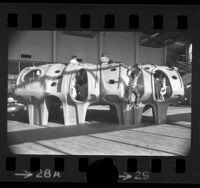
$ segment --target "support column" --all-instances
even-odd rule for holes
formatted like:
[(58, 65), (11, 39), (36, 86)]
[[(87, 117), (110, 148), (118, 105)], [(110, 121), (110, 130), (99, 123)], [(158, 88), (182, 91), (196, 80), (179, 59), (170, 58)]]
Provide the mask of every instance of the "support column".
[(103, 32), (99, 32), (99, 36), (98, 47), (99, 51), (98, 49), (98, 60), (99, 60), (103, 50), (102, 51), (103, 41)]
[(164, 102), (160, 103), (156, 103), (152, 106), (153, 108), (153, 115), (155, 123), (159, 125), (160, 124), (166, 123), (167, 113), (168, 108), (169, 104), (170, 103)]
[(18, 63), (18, 76), (20, 74), (21, 70), (20, 60)]
[(189, 53), (190, 43), (188, 42), (186, 42), (185, 48), (186, 62), (190, 61), (189, 60)]
[[(99, 46), (98, 44), (99, 49), (98, 54), (98, 59), (97, 63), (99, 63), (101, 55), (103, 51), (103, 32), (99, 32), (99, 42), (98, 40), (99, 44), (98, 42)], [(98, 65), (99, 69), (99, 86), (100, 96), (100, 100), (102, 100), (101, 97), (102, 97), (101, 94), (102, 89), (101, 91), (102, 83), (101, 82), (102, 76), (101, 67), (101, 63), (99, 67)]]
[(30, 101), (27, 101), (28, 113), (29, 120), (29, 124), (43, 125), (47, 125), (48, 124), (49, 110), (49, 103), (48, 105), (46, 101), (44, 98), (39, 100), (33, 99), (35, 100), (31, 99)]
[(57, 60), (56, 55), (57, 40), (57, 32), (56, 31), (52, 31), (52, 62), (55, 63), (56, 63)]
[(130, 109), (127, 104), (127, 107), (123, 109), (124, 120), (124, 124), (129, 125), (133, 125), (135, 127), (139, 127), (141, 124), (142, 117), (144, 106), (144, 105), (140, 103), (138, 108), (132, 107), (134, 108)]
[(167, 45), (165, 45), (164, 48), (164, 65), (168, 64), (167, 63)]
[(189, 48), (189, 59), (191, 63), (192, 61), (192, 43), (190, 43)]
[(136, 32), (132, 33), (135, 35), (135, 63), (139, 63), (138, 50), (139, 52), (139, 33), (138, 32), (134, 33)]

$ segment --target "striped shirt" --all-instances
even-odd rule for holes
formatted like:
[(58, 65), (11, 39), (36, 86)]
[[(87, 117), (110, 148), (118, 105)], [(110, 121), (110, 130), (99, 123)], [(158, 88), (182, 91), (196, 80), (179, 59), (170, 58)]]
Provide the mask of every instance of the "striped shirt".
[(134, 88), (138, 85), (137, 84), (138, 77), (133, 78), (131, 77), (130, 77), (128, 85), (130, 85), (128, 86)]
[(133, 71), (129, 77), (129, 84), (128, 85), (133, 88), (135, 88), (137, 86), (137, 82), (139, 77), (141, 73), (141, 70), (138, 71), (140, 72)]
[(85, 100), (86, 100), (88, 95), (88, 85), (87, 84), (79, 85), (77, 82), (76, 87), (77, 95), (76, 99), (78, 100), (82, 100), (80, 101)]

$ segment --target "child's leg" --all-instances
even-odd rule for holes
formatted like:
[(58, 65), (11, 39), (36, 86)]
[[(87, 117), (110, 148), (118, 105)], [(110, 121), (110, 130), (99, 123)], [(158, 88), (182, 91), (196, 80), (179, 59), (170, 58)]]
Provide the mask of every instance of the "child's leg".
[(162, 96), (163, 95), (159, 94), (159, 99), (162, 100)]
[(124, 100), (124, 102), (129, 103), (131, 103), (128, 101), (130, 101), (129, 97), (130, 99), (129, 93), (129, 89), (126, 85), (125, 89)]
[(129, 108), (133, 108), (132, 107), (135, 102), (135, 94), (133, 93), (133, 89), (134, 88), (130, 87), (128, 89), (128, 100)]
[(135, 95), (135, 106), (138, 107), (139, 101), (139, 92), (137, 88), (134, 88), (133, 91)]
[(164, 100), (164, 96), (162, 92), (161, 96), (161, 100)]
[(134, 98), (133, 93), (129, 93), (128, 99), (128, 103), (131, 104), (134, 102)]

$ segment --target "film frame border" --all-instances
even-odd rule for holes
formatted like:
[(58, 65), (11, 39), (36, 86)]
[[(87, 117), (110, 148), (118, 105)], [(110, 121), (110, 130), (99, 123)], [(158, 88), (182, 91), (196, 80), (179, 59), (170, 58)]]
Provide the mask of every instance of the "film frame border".
[[(160, 159), (162, 168), (160, 173), (151, 173), (150, 180), (141, 180), (138, 182), (166, 182), (166, 180), (170, 182), (192, 183), (196, 182), (199, 183), (200, 169), (200, 154), (198, 150), (200, 143), (199, 137), (200, 133), (199, 127), (200, 123), (198, 115), (198, 108), (200, 92), (198, 85), (200, 78), (199, 74), (200, 64), (198, 66), (198, 59), (200, 59), (200, 37), (198, 36), (200, 28), (196, 22), (200, 17), (199, 11), (200, 6), (196, 5), (176, 5), (114, 5), (88, 5), (34, 4), (1, 4), (0, 9), (0, 23), (1, 27), (0, 31), (1, 41), (0, 61), (4, 62), (4, 68), (0, 69), (0, 78), (2, 86), (0, 92), (1, 98), (0, 119), (3, 125), (1, 128), (1, 136), (0, 159), (1, 163), (0, 168), (0, 181), (27, 181), (22, 179), (14, 177), (11, 170), (5, 173), (7, 157), (15, 157), (17, 165), (15, 170), (20, 170), (25, 169), (29, 170), (31, 157), (40, 158), (40, 168), (47, 168), (54, 169), (54, 159), (59, 158), (64, 159), (64, 176), (59, 181), (86, 181), (85, 172), (87, 168), (87, 164), (79, 168), (79, 158), (88, 159), (88, 165), (97, 160), (107, 158), (112, 159), (117, 168), (122, 171), (127, 168), (127, 163), (132, 159), (137, 161), (137, 169), (141, 170), (151, 171), (151, 159)], [(7, 80), (8, 46), (7, 37), (8, 32), (15, 30), (79, 30), (124, 31), (156, 31), (185, 32), (192, 37), (193, 48), (192, 91), (192, 122), (191, 145), (191, 153), (187, 156), (174, 157), (152, 156), (61, 156), (49, 156), (15, 155), (7, 153), (7, 112), (6, 108), (7, 94)], [(186, 168), (184, 173), (176, 173), (176, 159), (185, 159)], [(177, 19), (179, 15), (182, 23), (187, 23), (186, 28), (177, 28)], [(154, 28), (152, 20), (156, 15), (158, 20), (158, 28)], [(8, 19), (16, 19), (14, 25), (8, 25)], [(131, 26), (129, 22), (132, 19), (138, 24)], [(56, 25), (60, 19), (64, 19), (65, 25), (62, 20), (60, 26)], [(57, 18), (57, 15), (66, 15), (62, 18)], [(86, 26), (81, 27), (82, 22), (87, 23)], [(66, 168), (69, 170), (75, 169), (75, 171), (67, 172)], [(56, 181), (55, 179), (49, 179), (46, 181)], [(33, 179), (29, 181), (38, 181), (38, 179)], [(108, 21), (105, 21), (105, 16), (107, 16)], [(80, 168), (82, 172), (79, 172)], [(43, 178), (41, 181), (45, 181)], [(162, 23), (160, 27), (160, 22)]]

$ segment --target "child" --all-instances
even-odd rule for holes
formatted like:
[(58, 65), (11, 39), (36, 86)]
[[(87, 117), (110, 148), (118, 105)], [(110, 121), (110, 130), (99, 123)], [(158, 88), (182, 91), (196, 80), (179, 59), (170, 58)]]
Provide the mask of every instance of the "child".
[(87, 73), (84, 69), (81, 69), (77, 72), (76, 77), (76, 91), (77, 93), (76, 100), (82, 101), (86, 100), (88, 93), (88, 87), (87, 80), (88, 82)]
[(76, 65), (80, 63), (77, 61), (77, 57), (74, 55), (73, 55), (70, 61), (70, 64), (75, 64)]
[(155, 77), (154, 75), (155, 92), (155, 94), (156, 100), (160, 100), (160, 96), (161, 86), (161, 81), (159, 77)]
[(166, 79), (164, 76), (161, 80), (161, 84), (160, 95), (160, 100), (164, 100), (164, 96), (166, 93)]
[(102, 54), (100, 58), (100, 64), (108, 64), (110, 60), (109, 59), (106, 55)]
[[(141, 74), (141, 69), (138, 64), (135, 64), (133, 67), (127, 70), (127, 75), (129, 76), (128, 91), (128, 103), (131, 104), (131, 105), (135, 103), (135, 107), (138, 108), (139, 98), (139, 92), (137, 88), (137, 81), (139, 77)], [(134, 94), (135, 96), (135, 101), (134, 100)]]

